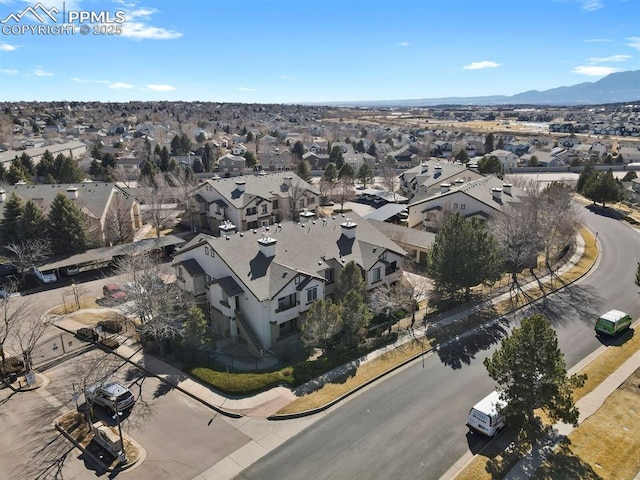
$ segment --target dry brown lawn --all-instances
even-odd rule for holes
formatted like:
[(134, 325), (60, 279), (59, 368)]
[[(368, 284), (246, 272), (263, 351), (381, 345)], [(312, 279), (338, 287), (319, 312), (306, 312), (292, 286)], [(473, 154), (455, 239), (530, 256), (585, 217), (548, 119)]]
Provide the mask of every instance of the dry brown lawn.
[(556, 449), (553, 455), (548, 456), (546, 460), (533, 478), (539, 480), (569, 478), (615, 480), (632, 480), (640, 470), (640, 394), (640, 370), (637, 370), (627, 381), (606, 400), (602, 407), (569, 435), (567, 442)]
[(71, 313), (80, 309), (99, 308), (103, 308), (96, 303), (97, 298), (93, 297), (81, 297), (79, 300), (79, 304), (74, 301), (66, 301), (65, 304), (53, 308), (48, 312), (55, 315), (63, 315)]
[[(84, 414), (75, 411), (71, 411), (58, 418), (56, 422), (60, 427), (84, 449), (91, 448), (90, 445), (93, 439), (94, 435), (91, 431), (87, 422)], [(125, 438), (124, 441), (125, 453), (129, 464), (135, 463), (138, 459), (140, 453), (138, 448)], [(113, 468), (117, 467), (119, 463), (116, 457), (108, 467)], [(117, 434), (113, 426), (110, 428)]]

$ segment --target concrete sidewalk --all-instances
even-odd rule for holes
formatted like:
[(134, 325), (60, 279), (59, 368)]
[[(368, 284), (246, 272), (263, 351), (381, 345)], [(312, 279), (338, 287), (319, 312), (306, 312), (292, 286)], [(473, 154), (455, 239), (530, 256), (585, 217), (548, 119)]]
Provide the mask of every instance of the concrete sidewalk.
[[(591, 392), (580, 399), (576, 403), (580, 413), (578, 423), (581, 424), (598, 410), (610, 395), (626, 381), (628, 377), (640, 367), (640, 352), (639, 350)], [(559, 443), (574, 430), (574, 426), (563, 423), (559, 423), (553, 426), (553, 433), (540, 440), (530, 453), (520, 460), (504, 478), (506, 480), (519, 480), (531, 477), (542, 463), (548, 454), (552, 452)], [(570, 370), (569, 374), (577, 373), (581, 367), (607, 348), (602, 346), (584, 362)]]
[[(177, 368), (153, 356), (144, 355), (140, 346), (120, 336), (123, 343), (115, 352), (120, 356), (225, 416), (231, 423), (240, 422), (240, 428), (247, 428), (248, 435), (252, 438), (251, 442), (196, 477), (197, 480), (230, 479), (273, 449), (317, 420), (321, 415), (282, 422), (271, 422), (266, 419), (295, 399), (300, 394), (315, 390), (325, 384), (343, 376), (352, 368), (351, 364), (344, 365), (325, 374), (319, 378), (292, 391), (288, 388), (279, 387), (251, 396), (233, 398), (221, 394), (190, 378)], [(581, 421), (593, 413), (604, 401), (640, 364), (640, 352), (626, 363), (599, 387), (578, 402), (581, 412)], [(428, 328), (441, 328), (465, 318), (489, 306), (509, 299), (511, 295), (507, 292), (492, 299), (430, 321)], [(393, 344), (368, 354), (355, 361), (361, 364), (367, 362), (403, 344), (426, 335), (427, 325), (421, 325), (409, 334), (401, 337)], [(510, 479), (526, 478), (541, 459), (541, 455), (532, 454), (528, 464), (526, 458), (513, 469)], [(560, 276), (574, 266), (584, 254), (584, 244), (582, 237), (578, 236), (577, 248), (573, 256), (555, 275)], [(68, 316), (55, 319), (54, 323), (62, 329), (74, 332), (85, 325)], [(451, 480), (474, 456), (469, 453), (459, 460), (442, 478)], [(565, 435), (572, 430), (570, 426), (558, 425), (558, 433)], [(539, 287), (537, 282), (532, 282), (522, 287), (525, 291)], [(591, 355), (574, 368), (577, 369), (592, 359)], [(539, 280), (546, 283), (552, 277), (548, 275)], [(252, 419), (245, 417), (254, 417), (255, 423), (245, 423)], [(474, 334), (475, 329), (464, 334)], [(595, 351), (593, 357), (601, 352)], [(543, 448), (536, 452), (544, 452)], [(489, 323), (500, 321), (496, 319)]]

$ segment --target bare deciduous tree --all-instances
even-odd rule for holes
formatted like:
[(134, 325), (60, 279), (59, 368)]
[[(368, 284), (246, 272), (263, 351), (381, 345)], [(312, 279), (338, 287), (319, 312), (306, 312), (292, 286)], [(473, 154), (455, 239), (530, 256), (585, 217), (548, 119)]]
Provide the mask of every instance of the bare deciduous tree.
[(14, 330), (12, 348), (17, 351), (21, 352), (25, 371), (30, 372), (33, 366), (33, 352), (46, 330), (48, 323), (41, 318), (41, 315), (31, 310), (29, 315), (25, 316), (20, 323), (19, 327)]
[(198, 187), (198, 183), (196, 178), (193, 174), (189, 175), (187, 170), (181, 168), (175, 172), (167, 174), (167, 180), (176, 193), (176, 199), (180, 208), (184, 210), (183, 213), (187, 223), (192, 231), (194, 226), (194, 217), (197, 205), (193, 195), (194, 190)]
[(167, 182), (161, 175), (157, 175), (153, 180), (146, 178), (141, 179), (140, 186), (139, 197), (146, 211), (146, 217), (148, 221), (155, 230), (157, 237), (160, 237), (161, 231), (169, 225), (172, 215), (172, 211), (166, 208), (167, 204), (173, 201)]
[(134, 235), (132, 213), (131, 211), (132, 207), (131, 201), (127, 199), (121, 193), (115, 193), (113, 203), (107, 215), (105, 227), (105, 236), (108, 243), (113, 244), (122, 244), (132, 242)]
[(50, 244), (48, 241), (39, 239), (29, 239), (15, 243), (11, 243), (3, 247), (7, 250), (13, 261), (21, 272), (25, 270), (41, 259), (45, 258), (51, 254)]
[(394, 203), (396, 200), (396, 196), (398, 188), (399, 188), (400, 180), (395, 169), (392, 160), (387, 160), (382, 167), (382, 184), (393, 196)]
[(14, 288), (9, 288), (4, 291), (8, 293), (0, 298), (0, 357), (2, 364), (2, 372), (6, 372), (6, 358), (5, 345), (12, 339), (15, 332), (19, 330), (21, 325), (31, 315), (31, 310), (29, 302), (23, 297), (13, 297), (9, 294), (14, 291)]
[(164, 341), (173, 338), (181, 331), (182, 323), (187, 319), (189, 309), (193, 303), (193, 299), (181, 290), (174, 281), (167, 281), (173, 277), (169, 264), (161, 262), (148, 254), (143, 254), (124, 258), (118, 262), (117, 269), (118, 273), (124, 275), (128, 281), (125, 285), (128, 301), (124, 306), (126, 314), (139, 319), (140, 324), (137, 328), (140, 334), (153, 339), (162, 355), (164, 354)]

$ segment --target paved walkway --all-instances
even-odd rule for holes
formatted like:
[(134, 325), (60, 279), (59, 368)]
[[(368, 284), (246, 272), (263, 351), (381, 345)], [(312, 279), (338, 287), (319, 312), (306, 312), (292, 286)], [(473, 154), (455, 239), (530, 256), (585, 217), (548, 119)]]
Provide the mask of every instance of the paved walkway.
[[(288, 439), (295, 435), (318, 419), (320, 415), (281, 422), (270, 422), (265, 418), (274, 414), (302, 393), (315, 390), (324, 384), (342, 376), (352, 368), (351, 364), (344, 365), (300, 387), (294, 392), (284, 387), (278, 387), (256, 395), (233, 398), (225, 396), (189, 378), (180, 370), (155, 357), (143, 354), (139, 345), (126, 341), (115, 351), (118, 355), (139, 366), (148, 373), (162, 379), (193, 398), (198, 400), (224, 415), (233, 423), (235, 418), (249, 429), (244, 432), (252, 438), (251, 442), (198, 476), (193, 480), (221, 480), (230, 479)], [(581, 413), (580, 422), (595, 412), (608, 396), (636, 369), (640, 367), (640, 352), (631, 358), (608, 379), (592, 392), (577, 402)], [(528, 478), (542, 459), (545, 451), (554, 446), (553, 440), (544, 448), (535, 449), (534, 453), (523, 459), (512, 471), (508, 478), (512, 480)], [(511, 294), (505, 293), (493, 299), (435, 320), (435, 327), (445, 327), (493, 304), (509, 299)], [(357, 360), (360, 364), (371, 360), (400, 345), (425, 335), (427, 329), (423, 325), (413, 330), (413, 334), (403, 336), (394, 344), (368, 354)], [(570, 260), (556, 273), (560, 276), (575, 265), (584, 252), (584, 243), (579, 235), (576, 251)], [(441, 479), (453, 479), (474, 456), (469, 452), (459, 460)], [(74, 332), (84, 325), (73, 320), (73, 316), (55, 319), (55, 324), (61, 328)], [(559, 435), (566, 435), (572, 430), (572, 426), (558, 425), (556, 429)], [(576, 371), (601, 352), (604, 346), (571, 370)], [(248, 427), (248, 417), (254, 417), (255, 422), (250, 425), (259, 425), (256, 430)], [(537, 287), (536, 281), (522, 287), (525, 291)], [(547, 276), (540, 280), (545, 283), (551, 279)], [(429, 328), (434, 328), (434, 324), (431, 320)]]

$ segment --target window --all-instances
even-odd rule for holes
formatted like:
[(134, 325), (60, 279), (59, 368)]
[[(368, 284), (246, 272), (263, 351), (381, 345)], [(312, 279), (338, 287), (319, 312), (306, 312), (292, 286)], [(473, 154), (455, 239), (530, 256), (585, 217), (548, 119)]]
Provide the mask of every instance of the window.
[(297, 305), (296, 294), (294, 293), (287, 296), (278, 299), (278, 305), (276, 313), (290, 309)]
[(279, 204), (278, 200), (273, 200), (272, 205), (272, 207), (274, 210), (279, 208)]
[(299, 206), (301, 209), (305, 208), (305, 200), (303, 197), (299, 202)]
[(317, 285), (313, 287), (306, 290), (307, 296), (307, 302), (305, 303), (309, 304), (317, 300)]
[(327, 283), (328, 284), (330, 284), (334, 282), (334, 270), (335, 269), (331, 268), (324, 271), (324, 276)]
[(209, 255), (209, 247), (207, 246), (205, 246), (205, 255)]
[(250, 229), (257, 229), (258, 227), (258, 223), (257, 221), (247, 222), (247, 228)]
[(381, 281), (381, 267), (378, 267), (373, 270), (373, 283), (375, 283)]
[(265, 214), (268, 212), (268, 206), (267, 204), (263, 204), (262, 207), (262, 213)]
[(255, 207), (250, 207), (246, 209), (246, 215), (248, 216), (257, 214), (257, 208)]
[(458, 203), (454, 203), (453, 206), (454, 209), (458, 209)]
[(304, 279), (305, 278), (301, 275), (297, 275), (295, 279), (295, 285), (299, 285)]
[(461, 210), (465, 210), (465, 204), (461, 204), (460, 207)]

